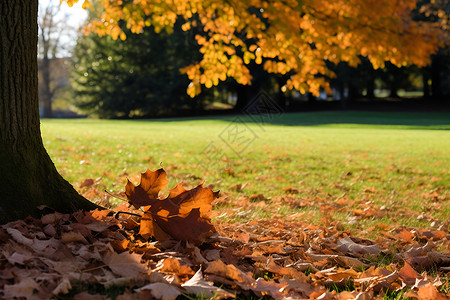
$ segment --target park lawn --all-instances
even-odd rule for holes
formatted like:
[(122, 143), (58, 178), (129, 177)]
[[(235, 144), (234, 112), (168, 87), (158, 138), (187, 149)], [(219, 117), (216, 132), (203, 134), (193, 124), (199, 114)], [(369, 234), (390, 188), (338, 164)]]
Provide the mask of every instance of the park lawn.
[[(153, 170), (163, 167), (167, 171), (170, 189), (181, 181), (189, 188), (203, 182), (222, 192), (215, 205), (215, 218), (219, 220), (244, 222), (262, 218), (280, 218), (326, 224), (333, 223), (358, 234), (371, 236), (384, 228), (382, 224), (429, 228), (437, 228), (450, 219), (450, 114), (350, 112), (315, 112), (311, 113), (288, 113), (279, 115), (206, 117), (133, 121), (80, 119), (72, 120), (42, 120), (42, 133), (45, 146), (61, 174), (89, 199), (97, 201), (104, 197), (103, 188), (115, 194), (124, 190), (127, 178), (138, 184), (140, 173), (149, 168)], [(79, 187), (88, 178), (98, 179), (98, 184), (88, 187)], [(112, 205), (118, 205), (121, 200), (111, 199)]]

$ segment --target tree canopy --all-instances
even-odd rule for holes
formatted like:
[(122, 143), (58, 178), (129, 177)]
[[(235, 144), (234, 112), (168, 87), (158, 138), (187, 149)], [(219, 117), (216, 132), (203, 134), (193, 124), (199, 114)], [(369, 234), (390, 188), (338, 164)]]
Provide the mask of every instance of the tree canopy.
[[(100, 35), (110, 34), (114, 39), (126, 39), (127, 35), (122, 29), (122, 24), (135, 33), (143, 32), (145, 27), (152, 26), (156, 32), (164, 30), (170, 33), (177, 21), (182, 20), (182, 28), (187, 31), (193, 28), (202, 28), (195, 37), (203, 55), (201, 60), (182, 69), (188, 76), (191, 81), (186, 91), (192, 97), (200, 93), (202, 86), (208, 88), (231, 77), (241, 84), (251, 84), (251, 75), (247, 66), (252, 61), (263, 65), (268, 72), (290, 75), (282, 90), (292, 89), (318, 94), (321, 88), (327, 88), (328, 84), (326, 78), (335, 76), (325, 63), (344, 61), (353, 66), (358, 65), (361, 56), (367, 57), (375, 68), (383, 67), (386, 60), (398, 66), (413, 64), (423, 66), (429, 62), (429, 55), (437, 51), (438, 45), (439, 28), (431, 23), (413, 20), (411, 12), (416, 8), (417, 0), (346, 0), (302, 1), (292, 0), (278, 1), (256, 0), (232, 0), (222, 1), (178, 0), (172, 1), (156, 0), (102, 1), (103, 11), (88, 25), (87, 30), (94, 31)], [(80, 0), (60, 0), (72, 5)], [(91, 5), (90, 0), (84, 0), (84, 7)]]

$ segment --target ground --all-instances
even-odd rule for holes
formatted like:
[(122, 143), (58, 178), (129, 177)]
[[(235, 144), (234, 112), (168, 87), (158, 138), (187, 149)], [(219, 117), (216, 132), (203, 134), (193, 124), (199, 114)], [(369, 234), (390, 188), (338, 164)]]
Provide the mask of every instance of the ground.
[[(62, 175), (92, 201), (105, 197), (104, 189), (114, 193), (122, 191), (128, 177), (137, 184), (141, 172), (148, 168), (155, 170), (162, 166), (168, 171), (172, 189), (180, 181), (191, 187), (202, 181), (221, 192), (222, 197), (216, 204), (217, 218), (226, 221), (245, 221), (278, 215), (285, 216), (296, 214), (301, 218), (316, 224), (322, 219), (341, 221), (346, 229), (365, 230), (380, 222), (390, 225), (400, 225), (438, 229), (447, 221), (450, 214), (449, 196), (450, 134), (450, 118), (449, 114), (335, 112), (282, 114), (258, 119), (243, 115), (222, 117), (189, 119), (167, 119), (151, 121), (48, 120), (43, 121), (43, 135), (45, 145)], [(82, 187), (85, 179), (95, 179), (94, 186)], [(110, 199), (115, 206), (120, 200)]]
[[(42, 125), (44, 142), (58, 169), (85, 197), (111, 207), (111, 210), (62, 215), (45, 208), (49, 213), (40, 219), (20, 220), (0, 227), (0, 295), (7, 298), (16, 295), (32, 298), (83, 299), (96, 294), (118, 299), (181, 298), (226, 298), (234, 296), (240, 299), (290, 298), (355, 299), (446, 299), (450, 296), (449, 282), (450, 254), (449, 214), (450, 118), (448, 114), (336, 112), (280, 114), (258, 117), (250, 115), (207, 118), (146, 121), (44, 120)], [(126, 178), (137, 184), (145, 169), (157, 170), (161, 165), (167, 170), (170, 190), (179, 182), (191, 189), (201, 182), (215, 190), (221, 190), (219, 198), (215, 199), (210, 216), (217, 232), (202, 243), (161, 241), (143, 238), (139, 224), (141, 212), (129, 207), (124, 194)]]

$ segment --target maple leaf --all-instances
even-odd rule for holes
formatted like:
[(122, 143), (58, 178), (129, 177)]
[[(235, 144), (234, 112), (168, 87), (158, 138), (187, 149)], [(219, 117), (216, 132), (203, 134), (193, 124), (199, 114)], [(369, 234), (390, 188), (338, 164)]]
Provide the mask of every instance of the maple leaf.
[(149, 170), (141, 174), (141, 181), (139, 185), (135, 186), (128, 180), (125, 194), (132, 205), (139, 208), (144, 205), (144, 214), (141, 221), (139, 234), (145, 238), (153, 237), (161, 241), (172, 239), (189, 241), (195, 243), (201, 243), (216, 231), (210, 220), (210, 215), (212, 208), (211, 202), (218, 196), (218, 192), (214, 192), (209, 188), (204, 188), (202, 184), (190, 190), (185, 190), (181, 184), (170, 190), (169, 195), (164, 199), (159, 199), (159, 192), (167, 186), (168, 182), (166, 178), (166, 172), (162, 169), (153, 172)]
[(167, 186), (168, 182), (165, 171), (163, 169), (159, 169), (153, 172), (148, 169), (146, 172), (141, 174), (141, 180), (140, 184), (136, 188), (128, 179), (126, 186), (126, 195), (131, 204), (138, 209), (142, 206), (146, 206), (151, 205), (157, 201), (159, 192)]

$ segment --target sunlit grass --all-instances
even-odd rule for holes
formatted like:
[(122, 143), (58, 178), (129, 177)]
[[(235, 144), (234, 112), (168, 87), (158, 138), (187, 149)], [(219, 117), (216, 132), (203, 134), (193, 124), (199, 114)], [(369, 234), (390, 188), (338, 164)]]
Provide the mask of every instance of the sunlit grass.
[(108, 191), (118, 192), (124, 189), (127, 177), (138, 183), (140, 173), (149, 168), (153, 170), (163, 166), (169, 175), (169, 189), (182, 182), (191, 187), (203, 181), (227, 197), (217, 204), (218, 215), (236, 221), (247, 221), (253, 218), (282, 217), (300, 218), (313, 222), (337, 221), (352, 228), (370, 228), (380, 222), (430, 228), (432, 221), (437, 226), (450, 217), (449, 193), (450, 179), (450, 114), (418, 114), (342, 112), (284, 114), (275, 117), (251, 118), (247, 116), (158, 120), (149, 121), (89, 120), (42, 120), (42, 128), (44, 143), (55, 164), (64, 177), (76, 187), (86, 178), (98, 178)]

